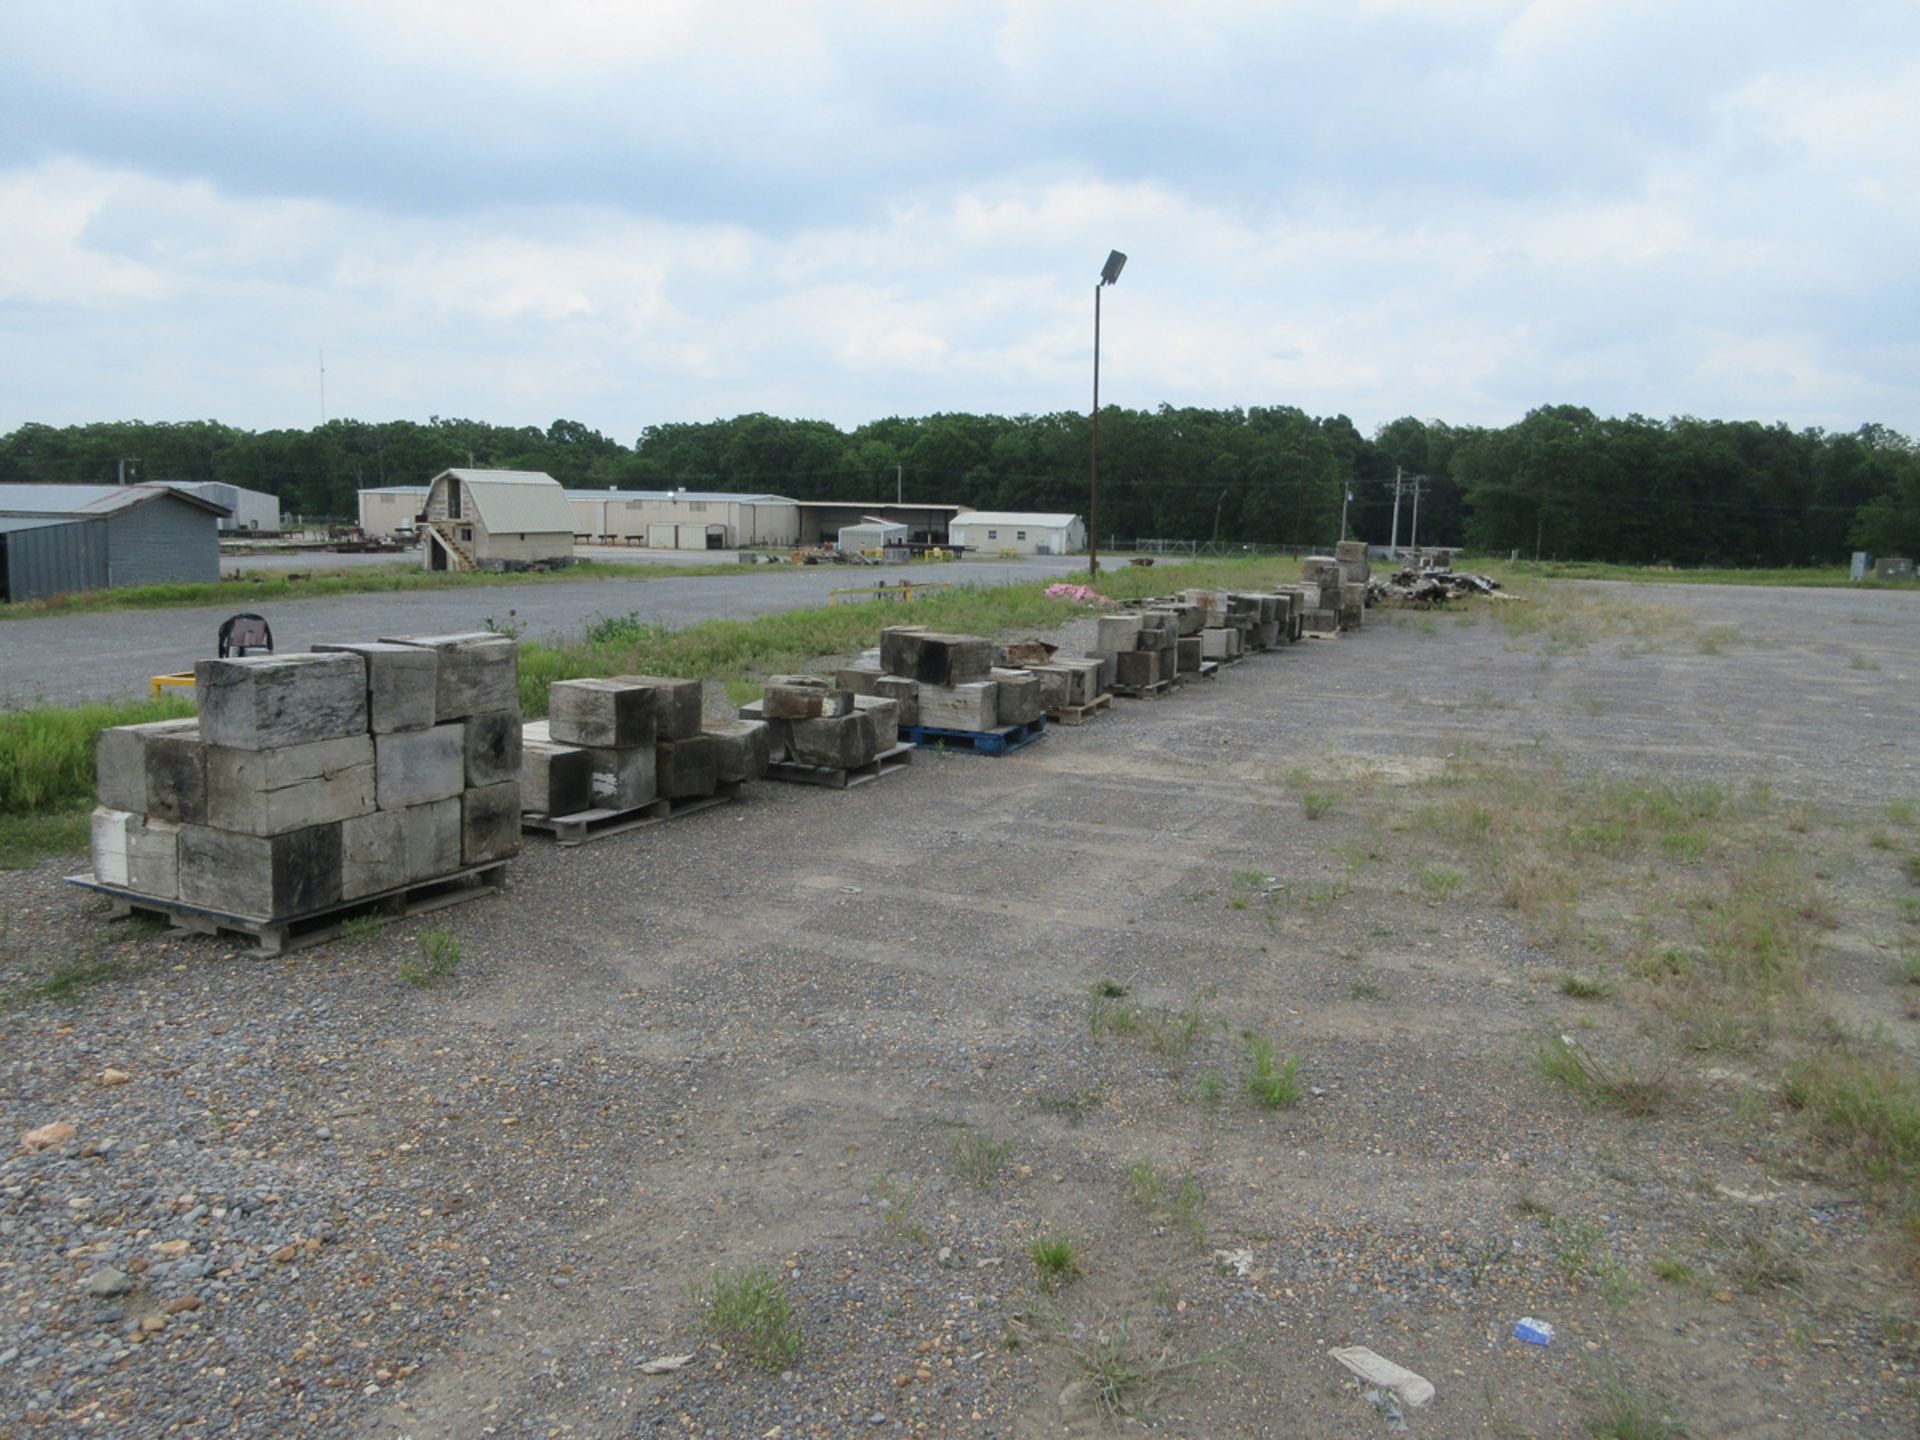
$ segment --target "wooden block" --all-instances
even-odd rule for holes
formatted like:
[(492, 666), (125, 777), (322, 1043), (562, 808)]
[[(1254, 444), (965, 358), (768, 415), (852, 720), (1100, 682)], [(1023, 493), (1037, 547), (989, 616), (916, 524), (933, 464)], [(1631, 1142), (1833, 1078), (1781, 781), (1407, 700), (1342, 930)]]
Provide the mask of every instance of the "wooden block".
[(592, 765), (585, 751), (576, 747), (527, 739), (523, 741), (520, 777), (522, 803), (528, 813), (562, 816), (592, 808)]
[(262, 750), (366, 734), (368, 726), (366, 667), (359, 655), (336, 653), (309, 653), (199, 661), (195, 667), (200, 736), (210, 745), (247, 750)]
[(1176, 650), (1178, 661), (1178, 671), (1182, 673), (1193, 673), (1199, 671), (1204, 657), (1204, 641), (1201, 635), (1180, 637)]
[(921, 683), (918, 696), (919, 724), (926, 727), (978, 731), (993, 729), (1001, 723), (998, 714), (998, 685), (989, 680), (954, 686), (946, 686)]
[(403, 814), (400, 810), (381, 810), (341, 822), (341, 900), (352, 900), (387, 890), (399, 888), (410, 883)]
[(713, 794), (719, 786), (719, 744), (710, 736), (702, 734), (684, 740), (659, 742), (656, 746), (656, 784), (659, 797), (674, 800), (697, 798)]
[(96, 778), (99, 803), (114, 809), (155, 815), (168, 820), (201, 823), (205, 818), (205, 749), (195, 717), (101, 730), (96, 742)]
[(436, 724), (439, 656), (430, 649), (382, 641), (316, 644), (316, 653), (345, 652), (359, 655), (366, 664), (369, 728), (375, 735), (423, 729)]
[(899, 745), (899, 703), (886, 697), (858, 695), (852, 698), (857, 710), (868, 717), (873, 724), (875, 753), (883, 753)]
[(856, 695), (878, 695), (878, 682), (885, 674), (875, 666), (856, 665), (837, 669), (834, 678), (835, 687)]
[(375, 759), (375, 790), (377, 807), (384, 810), (394, 810), (458, 796), (465, 787), (465, 723), (456, 722), (427, 729), (388, 733), (373, 736)]
[(846, 715), (853, 710), (853, 691), (833, 687), (825, 678), (807, 675), (773, 676), (764, 684), (762, 700), (764, 717), (768, 719), (795, 720)]
[(94, 809), (91, 824), (91, 843), (94, 877), (104, 883), (117, 885), (154, 898), (177, 899), (179, 894), (179, 824), (141, 814), (102, 807)]
[(1146, 652), (1156, 652), (1175, 648), (1178, 637), (1176, 629), (1165, 627), (1143, 627), (1136, 637), (1136, 649)]
[(1177, 652), (1134, 650), (1118, 652), (1116, 656), (1116, 684), (1129, 688), (1146, 688), (1158, 683), (1160, 676), (1160, 655)]
[(518, 780), (521, 762), (522, 722), (517, 706), (510, 710), (492, 711), (469, 715), (463, 720), (466, 788), (476, 789)]
[(1026, 670), (994, 669), (989, 676), (998, 687), (996, 699), (996, 725), (1027, 724), (1040, 718), (1044, 712), (1038, 678)]
[(559, 681), (550, 686), (548, 722), (553, 740), (558, 744), (612, 748), (651, 746), (658, 740), (659, 692), (652, 686), (602, 679)]
[(763, 778), (770, 762), (770, 744), (767, 724), (762, 721), (738, 720), (708, 721), (703, 734), (715, 742), (718, 780), (722, 783), (739, 782)]
[(207, 826), (185, 825), (179, 831), (180, 899), (187, 903), (255, 919), (276, 920), (300, 915), (339, 903), (342, 889), (341, 825), (338, 821), (266, 836), (253, 836)]
[(1170, 648), (1174, 639), (1181, 633), (1182, 613), (1179, 609), (1167, 606), (1153, 606), (1144, 611), (1141, 616), (1143, 633), (1151, 631), (1165, 632), (1169, 639), (1152, 648)]
[[(621, 748), (579, 747), (587, 760), (590, 789), (590, 808), (629, 810), (648, 804), (656, 798), (656, 746)], [(535, 728), (530, 725), (525, 728), (530, 732)]]
[(992, 664), (994, 647), (990, 641), (977, 637), (895, 627), (881, 631), (882, 667), (889, 673), (915, 679), (924, 684), (956, 686), (983, 680)]
[(1229, 639), (1235, 632), (1225, 627), (1210, 627), (1201, 633), (1202, 654), (1204, 658), (1217, 661), (1230, 658)]
[(1133, 613), (1102, 616), (1098, 618), (1095, 649), (1101, 652), (1116, 652), (1136, 649), (1138, 637), (1143, 627), (1141, 616)]
[(468, 867), (510, 858), (521, 849), (521, 802), (518, 778), (507, 782), (468, 789), (461, 795), (461, 862)]
[(384, 641), (433, 651), (437, 657), (435, 719), (437, 724), (489, 711), (518, 709), (517, 645), (511, 638), (485, 631), (437, 635), (381, 637)]
[(459, 796), (407, 808), (398, 812), (402, 820), (408, 884), (413, 884), (450, 874), (461, 867), (462, 843), (462, 802)]
[(1069, 678), (1069, 690), (1066, 703), (1076, 706), (1090, 705), (1111, 687), (1110, 677), (1102, 660), (1091, 658), (1056, 658), (1051, 667), (1066, 672)]
[(919, 682), (906, 677), (884, 675), (876, 683), (874, 692), (878, 697), (893, 699), (898, 706), (898, 723), (902, 726), (911, 726), (919, 724)]
[(375, 752), (373, 736), (361, 735), (260, 750), (207, 747), (207, 822), (210, 827), (257, 836), (273, 836), (338, 822), (376, 809)]
[(747, 702), (739, 707), (739, 719), (744, 722), (765, 724), (767, 732), (767, 744), (769, 761), (780, 761), (790, 758), (791, 722), (766, 719), (761, 701)]
[(1089, 652), (1085, 658), (1099, 663), (1099, 689), (1103, 693), (1112, 689), (1117, 680), (1117, 652), (1096, 650)]
[(1073, 673), (1064, 667), (1051, 664), (1037, 664), (1027, 667), (1038, 683), (1042, 711), (1051, 712), (1076, 703), (1071, 698), (1073, 687)]
[(1031, 668), (1049, 663), (1059, 647), (1035, 638), (1026, 641), (1012, 642), (998, 647), (996, 663), (1007, 668)]
[(704, 708), (702, 682), (683, 678), (636, 675), (613, 676), (617, 682), (646, 685), (656, 690), (656, 742), (695, 738), (700, 732)]
[(791, 721), (791, 757), (798, 763), (831, 768), (852, 768), (869, 763), (877, 752), (874, 721), (867, 712), (857, 710), (847, 715)]

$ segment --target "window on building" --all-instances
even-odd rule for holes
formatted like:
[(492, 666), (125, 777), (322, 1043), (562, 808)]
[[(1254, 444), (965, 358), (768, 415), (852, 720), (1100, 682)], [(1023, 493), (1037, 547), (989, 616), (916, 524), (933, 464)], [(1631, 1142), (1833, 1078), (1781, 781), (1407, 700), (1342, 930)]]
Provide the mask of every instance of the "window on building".
[(708, 508), (708, 502), (688, 502), (688, 508), (690, 513), (704, 513)]
[(987, 532), (987, 539), (998, 539), (997, 530), (993, 529), (989, 529)]
[(1016, 532), (1016, 540), (1024, 541), (1028, 538), (1026, 530), (1020, 530)]

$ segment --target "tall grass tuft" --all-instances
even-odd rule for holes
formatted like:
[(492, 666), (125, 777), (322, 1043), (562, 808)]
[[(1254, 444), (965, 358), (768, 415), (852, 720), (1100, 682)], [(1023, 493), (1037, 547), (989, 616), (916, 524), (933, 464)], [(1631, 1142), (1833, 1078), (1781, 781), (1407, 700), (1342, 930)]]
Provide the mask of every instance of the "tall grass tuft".
[(0, 712), (0, 816), (37, 816), (92, 807), (95, 794), (94, 744), (101, 729), (193, 714), (192, 704), (170, 696), (157, 702), (85, 705), (71, 708), (46, 707)]

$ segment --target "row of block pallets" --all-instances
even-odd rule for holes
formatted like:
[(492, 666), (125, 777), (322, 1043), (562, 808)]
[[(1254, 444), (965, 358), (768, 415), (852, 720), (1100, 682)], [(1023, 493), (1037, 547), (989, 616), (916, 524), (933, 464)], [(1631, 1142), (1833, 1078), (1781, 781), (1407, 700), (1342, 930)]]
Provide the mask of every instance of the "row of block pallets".
[(545, 720), (522, 724), (515, 642), (489, 632), (321, 645), (314, 653), (204, 661), (195, 670), (198, 716), (101, 732), (90, 873), (70, 880), (107, 896), (116, 914), (154, 914), (185, 930), (245, 935), (264, 953), (331, 938), (354, 916), (408, 916), (499, 890), (525, 829), (571, 847), (726, 803), (761, 778), (844, 790), (903, 772), (918, 748), (1005, 757), (1039, 742), (1053, 725), (1085, 725), (1122, 698), (1159, 698), (1255, 653), (1362, 624), (1367, 576), (1365, 548), (1343, 545), (1334, 557), (1310, 557), (1304, 583), (1252, 594), (1193, 588), (1098, 618), (1092, 651), (1067, 658), (1037, 640), (1011, 645), (902, 625), (883, 630), (880, 645), (830, 676), (774, 676), (734, 720), (708, 719), (700, 681), (639, 675), (554, 682)]

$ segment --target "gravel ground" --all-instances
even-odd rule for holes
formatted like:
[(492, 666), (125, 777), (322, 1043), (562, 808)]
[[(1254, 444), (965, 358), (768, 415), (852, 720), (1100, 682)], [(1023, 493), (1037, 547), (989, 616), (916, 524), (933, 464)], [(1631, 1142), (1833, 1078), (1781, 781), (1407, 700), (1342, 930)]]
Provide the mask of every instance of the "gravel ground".
[[(1130, 1356), (1171, 1363), (1152, 1416), (1172, 1436), (1367, 1436), (1392, 1426), (1324, 1352), (1362, 1343), (1432, 1379), (1440, 1398), (1406, 1418), (1416, 1434), (1574, 1436), (1602, 1364), (1671, 1395), (1698, 1436), (1913, 1435), (1918, 1421), (1912, 1286), (1870, 1233), (1859, 1195), (1794, 1158), (1790, 1136), (1731, 1124), (1736, 1088), (1707, 1076), (1684, 1112), (1636, 1122), (1586, 1111), (1527, 1072), (1527, 1046), (1555, 1021), (1558, 964), (1483, 895), (1426, 905), (1391, 858), (1332, 888), (1373, 832), (1346, 808), (1308, 824), (1286, 772), (1361, 758), (1415, 775), (1467, 743), (1552, 748), (1577, 767), (1771, 783), (1848, 807), (1915, 792), (1914, 596), (1680, 587), (1631, 597), (1740, 634), (1705, 653), (1612, 639), (1563, 656), (1488, 624), (1407, 618), (1245, 662), (1161, 702), (1132, 703), (1004, 760), (925, 753), (899, 775), (843, 794), (763, 783), (739, 803), (573, 851), (532, 845), (506, 894), (350, 942), (265, 961), (213, 940), (130, 935), (48, 867), (0, 876), (0, 985), (38, 978), (60, 961), (111, 960), (130, 973), (0, 1016), (5, 1137), (60, 1119), (77, 1131), (66, 1145), (0, 1160), (0, 1435), (601, 1436), (1088, 1436), (1105, 1432), (1077, 1357), (1124, 1326)], [(726, 1357), (701, 1335), (688, 1290), (719, 1264), (777, 1269), (805, 1328), (804, 1354), (779, 1376)], [(1796, 1288), (1668, 1288), (1646, 1276), (1656, 1255), (1710, 1266), (1721, 1236), (1765, 1241), (1804, 1270)], [(1238, 1093), (1243, 1027), (1300, 1059), (1301, 1104), (1269, 1112)], [(1145, 1031), (1094, 1034), (1088, 995), (1106, 981), (1149, 1010), (1198, 1016), (1186, 1054)], [(1204, 1185), (1200, 1234), (1127, 1198), (1136, 1161)], [(398, 978), (426, 927), (461, 937), (458, 973), (431, 989)], [(1055, 1294), (1039, 1287), (1026, 1247), (1041, 1231), (1071, 1235), (1082, 1275)], [(1642, 1281), (1624, 1304), (1564, 1268), (1581, 1245)], [(954, 1158), (963, 1135), (1006, 1145), (977, 1186)], [(1287, 885), (1287, 904), (1234, 906), (1240, 876)], [(1522, 1314), (1557, 1326), (1546, 1350), (1508, 1338)], [(648, 1377), (642, 1361), (692, 1353), (687, 1369)]]
[[(713, 617), (745, 616), (824, 605), (831, 590), (902, 578), (989, 585), (1085, 576), (1086, 559), (1035, 557), (1022, 561), (968, 561), (935, 567), (754, 567), (734, 576), (673, 576), (475, 587), (440, 591), (335, 596), (263, 606), (280, 650), (293, 651), (345, 636), (403, 633), (448, 633), (482, 628), (489, 616), (505, 622), (510, 611), (522, 632), (535, 639), (577, 640), (594, 619), (637, 612), (647, 622), (677, 627)], [(247, 603), (240, 595), (220, 605), (0, 620), (0, 708), (146, 697), (152, 674), (191, 669), (194, 660), (212, 655), (219, 624)]]

